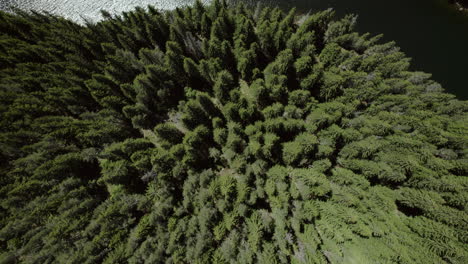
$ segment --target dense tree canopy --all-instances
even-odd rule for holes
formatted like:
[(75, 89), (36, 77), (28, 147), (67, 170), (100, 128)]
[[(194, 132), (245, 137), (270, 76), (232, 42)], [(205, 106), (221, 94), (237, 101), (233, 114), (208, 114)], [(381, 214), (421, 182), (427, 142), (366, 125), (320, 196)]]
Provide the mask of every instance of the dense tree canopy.
[(168, 11), (141, 8), (116, 16), (103, 12), (104, 21), (82, 25), (48, 14), (18, 12), (14, 14), (0, 12), (0, 260), (6, 263), (404, 263), (468, 263), (468, 243), (468, 103), (448, 94), (426, 73), (409, 71), (409, 61), (394, 43), (379, 43), (380, 36), (354, 33), (355, 16), (336, 18), (331, 10), (303, 16), (273, 8), (252, 9), (215, 0), (209, 7), (196, 2), (194, 6)]

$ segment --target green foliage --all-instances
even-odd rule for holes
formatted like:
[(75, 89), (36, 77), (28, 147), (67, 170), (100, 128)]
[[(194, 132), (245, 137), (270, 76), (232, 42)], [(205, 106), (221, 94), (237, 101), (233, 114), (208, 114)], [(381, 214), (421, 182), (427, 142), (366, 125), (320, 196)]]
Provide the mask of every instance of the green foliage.
[(290, 165), (297, 165), (301, 164), (304, 165), (311, 162), (309, 161), (312, 159), (317, 147), (318, 141), (316, 137), (307, 133), (304, 133), (297, 136), (294, 141), (288, 142), (283, 144), (283, 160), (285, 164)]
[(197, 0), (193, 6), (164, 12), (149, 6), (115, 16), (103, 11), (104, 21), (79, 25), (60, 17), (37, 13), (0, 13), (0, 263), (15, 263), (465, 263), (468, 256), (467, 191), (468, 157), (468, 104), (447, 93), (425, 73), (409, 71), (409, 61), (394, 43), (379, 43), (380, 36), (355, 33), (356, 15), (336, 20), (332, 10), (299, 16), (292, 10), (286, 14), (277, 8), (252, 8), (241, 3), (236, 5), (215, 0), (207, 7)]
[(174, 125), (168, 123), (164, 123), (156, 126), (154, 130), (156, 135), (159, 139), (168, 143), (169, 144), (176, 144), (181, 143), (184, 136), (184, 134)]
[(221, 103), (225, 103), (229, 101), (229, 97), (230, 91), (234, 89), (236, 85), (234, 82), (233, 76), (227, 71), (221, 71), (216, 78), (216, 79), (215, 83), (213, 87), (213, 91), (215, 96)]

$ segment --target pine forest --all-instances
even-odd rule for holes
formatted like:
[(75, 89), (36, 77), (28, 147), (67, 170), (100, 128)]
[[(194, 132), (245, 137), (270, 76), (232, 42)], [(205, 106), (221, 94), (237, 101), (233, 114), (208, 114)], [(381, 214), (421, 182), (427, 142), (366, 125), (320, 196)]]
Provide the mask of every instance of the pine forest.
[(150, 6), (116, 15), (102, 10), (103, 21), (80, 24), (52, 14), (18, 10), (14, 13), (0, 12), (0, 263), (311, 263), (468, 263), (468, 103), (448, 93), (426, 73), (410, 70), (410, 60), (394, 42), (384, 43), (380, 36), (355, 32), (356, 15), (337, 17), (332, 9), (306, 14), (269, 7), (259, 8), (216, 0), (207, 6), (198, 1), (192, 6), (165, 11)]

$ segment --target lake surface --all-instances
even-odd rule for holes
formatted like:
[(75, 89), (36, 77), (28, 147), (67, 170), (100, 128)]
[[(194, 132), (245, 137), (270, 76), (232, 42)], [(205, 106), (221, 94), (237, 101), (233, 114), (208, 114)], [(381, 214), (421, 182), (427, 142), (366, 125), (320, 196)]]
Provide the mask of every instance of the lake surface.
[[(145, 7), (150, 4), (161, 9), (172, 9), (181, 6), (194, 4), (195, 0), (0, 0), (0, 9), (7, 9), (11, 6), (26, 10), (44, 10), (51, 13), (58, 14), (76, 21), (82, 21), (83, 18), (90, 19), (94, 21), (101, 19), (100, 10), (104, 9), (112, 13), (119, 13), (131, 10), (137, 6), (141, 6)], [(211, 0), (202, 0), (202, 2), (208, 3)]]
[[(468, 15), (456, 11), (448, 5), (445, 0), (395, 0), (391, 1), (361, 0), (266, 0), (260, 1), (247, 0), (243, 1), (254, 5), (258, 2), (267, 5), (276, 5), (286, 9), (297, 7), (298, 12), (305, 13), (312, 11), (321, 10), (333, 7), (339, 17), (352, 12), (359, 15), (357, 30), (362, 33), (369, 32), (375, 34), (383, 33), (385, 42), (394, 40), (408, 56), (412, 58), (412, 69), (433, 73), (433, 79), (439, 82), (447, 91), (456, 95), (461, 99), (468, 99)], [(100, 17), (99, 9), (104, 9), (114, 13), (131, 10), (136, 6), (145, 6), (149, 4), (162, 9), (172, 9), (178, 6), (192, 4), (195, 0), (0, 0), (0, 9), (7, 9), (7, 5), (26, 9), (43, 10), (70, 18), (76, 21), (80, 21), (85, 18), (97, 21)]]

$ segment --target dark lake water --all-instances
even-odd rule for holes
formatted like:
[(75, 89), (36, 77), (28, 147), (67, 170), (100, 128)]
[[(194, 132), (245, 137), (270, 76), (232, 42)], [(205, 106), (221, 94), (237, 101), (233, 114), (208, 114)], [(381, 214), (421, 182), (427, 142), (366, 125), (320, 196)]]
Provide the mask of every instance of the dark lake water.
[(433, 79), (439, 82), (447, 91), (456, 95), (461, 99), (468, 99), (468, 14), (459, 12), (447, 4), (446, 0), (394, 0), (390, 1), (374, 0), (287, 0), (283, 1), (271, 1), (285, 8), (296, 6), (301, 11), (321, 9), (333, 7), (338, 15), (353, 13), (359, 15), (357, 30), (364, 33), (368, 32), (376, 34), (383, 33), (385, 42), (394, 40), (408, 56), (412, 58), (412, 69), (432, 73)]
[[(331, 7), (335, 9), (338, 16), (342, 16), (348, 13), (359, 14), (358, 26), (357, 30), (363, 33), (368, 32), (375, 34), (383, 33), (385, 41), (394, 40), (408, 56), (412, 58), (413, 70), (425, 71), (433, 74), (433, 79), (439, 82), (447, 91), (456, 95), (461, 99), (468, 99), (468, 14), (463, 14), (450, 7), (445, 0), (394, 0), (390, 1), (376, 0), (265, 0), (261, 1), (245, 0), (245, 2), (254, 4), (258, 2), (267, 5), (277, 5), (286, 9), (296, 6), (299, 12), (304, 13), (311, 11), (321, 10)], [(122, 12), (139, 5), (144, 6), (151, 4), (159, 8), (170, 9), (181, 5), (192, 4), (194, 0), (0, 0), (0, 9), (5, 9), (8, 4), (25, 9), (44, 10), (80, 21), (82, 17), (99, 20), (99, 9), (105, 9), (112, 12)]]

